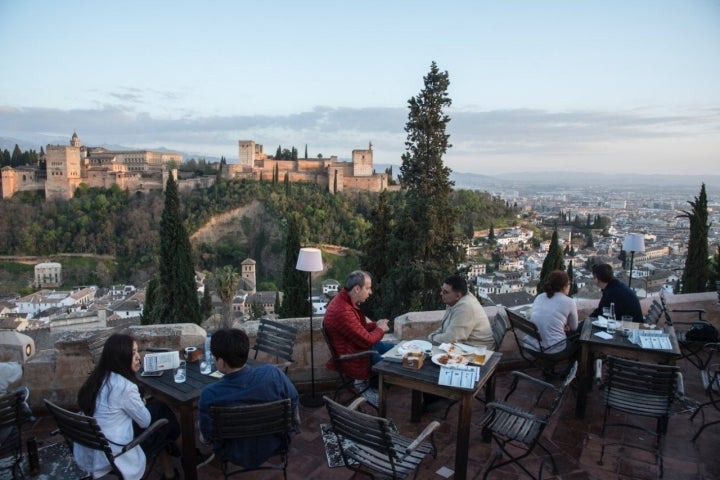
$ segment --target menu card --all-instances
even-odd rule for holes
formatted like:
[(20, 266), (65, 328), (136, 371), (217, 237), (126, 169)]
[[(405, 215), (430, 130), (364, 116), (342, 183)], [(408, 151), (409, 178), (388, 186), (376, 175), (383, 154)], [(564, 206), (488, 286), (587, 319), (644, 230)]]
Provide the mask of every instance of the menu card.
[(442, 366), (440, 370), (438, 382), (439, 385), (451, 386), (455, 387), (472, 389), (479, 380), (480, 376), (480, 367), (468, 365), (455, 365), (451, 366)]
[(655, 349), (672, 349), (672, 344), (669, 337), (670, 335), (659, 330), (641, 330), (633, 330), (630, 339), (631, 342), (641, 346), (642, 348)]

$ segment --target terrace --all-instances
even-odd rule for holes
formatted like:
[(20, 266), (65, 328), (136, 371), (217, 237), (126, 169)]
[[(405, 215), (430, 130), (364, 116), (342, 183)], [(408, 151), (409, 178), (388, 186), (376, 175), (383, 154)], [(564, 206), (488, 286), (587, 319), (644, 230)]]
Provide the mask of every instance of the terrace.
[[(596, 388), (590, 394), (585, 419), (576, 419), (574, 391), (569, 391), (560, 409), (544, 432), (544, 440), (558, 463), (560, 472), (555, 477), (546, 466), (543, 474), (545, 478), (580, 479), (659, 479), (659, 473), (653, 457), (635, 449), (610, 449), (602, 466), (597, 464), (604, 439), (600, 438), (603, 408), (601, 395)], [(61, 437), (49, 435), (56, 425), (40, 407), (43, 397), (67, 404), (76, 388), (71, 379), (91, 365), (91, 359), (82, 353), (83, 338), (67, 339), (57, 342), (55, 352), (40, 354), (26, 365), (26, 382), (32, 390), (32, 405), (39, 420), (23, 429), (23, 438), (36, 437), (40, 450), (41, 474), (31, 476), (24, 464), (25, 477), (35, 479), (80, 478)], [(691, 439), (701, 424), (700, 417), (691, 422), (689, 413), (679, 413), (671, 418), (663, 449), (664, 463), (664, 480), (720, 478), (720, 461), (715, 448), (720, 440), (720, 427), (708, 428), (694, 444)], [(293, 480), (362, 478), (343, 467), (329, 467), (319, 425), (330, 422), (324, 408), (311, 409), (301, 406), (302, 432), (293, 439), (287, 478)], [(458, 408), (452, 407), (447, 419), (443, 420), (444, 408), (426, 412), (418, 425), (409, 422), (410, 391), (399, 387), (391, 387), (388, 400), (388, 417), (394, 420), (402, 433), (414, 436), (432, 419), (439, 419), (442, 425), (435, 435), (439, 451), (436, 459), (429, 457), (421, 467), (418, 479), (447, 478), (438, 473), (442, 468), (453, 469)], [(474, 402), (471, 431), (468, 478), (481, 479), (496, 447), (482, 441), (478, 423), (485, 409), (481, 402)], [(181, 348), (184, 344), (199, 343), (203, 332), (191, 325), (182, 325), (180, 336), (157, 330), (151, 335), (140, 330), (132, 332), (143, 345), (163, 343), (157, 339), (162, 336), (168, 347)], [(705, 308), (707, 319), (720, 327), (720, 310), (715, 293), (669, 296), (669, 308)], [(395, 333), (399, 339), (417, 338), (434, 326), (439, 319), (437, 312), (415, 312), (398, 319)], [(497, 375), (497, 398), (502, 398), (510, 383), (509, 371), (519, 366), (513, 339), (509, 333), (502, 349), (504, 356), (501, 370)], [(307, 326), (296, 347), (297, 366), (288, 373), (301, 390), (308, 388), (308, 335)], [(700, 401), (706, 400), (697, 369), (684, 359), (678, 363), (683, 371), (686, 395)], [(324, 343), (315, 341), (315, 369), (319, 390), (330, 391), (333, 377), (325, 369)], [(218, 462), (214, 461), (198, 470), (198, 478), (205, 479), (222, 478)], [(493, 472), (489, 478), (528, 478), (518, 469), (511, 466)], [(651, 439), (625, 429), (622, 433), (624, 443), (648, 445)], [(240, 477), (251, 479), (282, 478), (282, 473), (255, 472)], [(592, 308), (590, 304), (579, 306), (581, 318)], [(159, 478), (161, 474), (157, 468), (148, 478)], [(539, 376), (539, 370), (528, 368), (527, 373)], [(11, 478), (6, 470), (0, 474), (0, 479)], [(675, 313), (674, 320), (691, 320)], [(494, 316), (494, 307), (487, 307), (488, 316)], [(541, 459), (536, 458), (530, 463), (539, 466)], [(48, 382), (47, 374), (52, 374), (53, 382)], [(610, 435), (621, 435), (615, 431)]]

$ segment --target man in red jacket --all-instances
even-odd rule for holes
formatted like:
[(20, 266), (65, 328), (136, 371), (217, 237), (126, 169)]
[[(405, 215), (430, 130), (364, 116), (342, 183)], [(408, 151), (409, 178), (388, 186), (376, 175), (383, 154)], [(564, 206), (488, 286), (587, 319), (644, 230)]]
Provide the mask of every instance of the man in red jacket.
[[(374, 322), (367, 318), (357, 306), (367, 300), (372, 293), (372, 279), (368, 272), (358, 270), (349, 274), (345, 281), (344, 287), (333, 299), (328, 306), (324, 317), (323, 326), (330, 341), (338, 355), (345, 355), (374, 349), (377, 353), (372, 360), (374, 364), (381, 359), (380, 355), (391, 349), (395, 344), (381, 341), (384, 335), (389, 330), (387, 318)], [(369, 381), (369, 361), (367, 357), (364, 357), (343, 362), (343, 370), (345, 374), (357, 381), (364, 382)], [(331, 359), (328, 363), (328, 368), (334, 368)]]

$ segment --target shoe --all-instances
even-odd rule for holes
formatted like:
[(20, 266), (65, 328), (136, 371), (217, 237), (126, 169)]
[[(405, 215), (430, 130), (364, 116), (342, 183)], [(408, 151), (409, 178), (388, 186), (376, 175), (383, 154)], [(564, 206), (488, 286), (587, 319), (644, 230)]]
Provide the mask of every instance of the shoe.
[(172, 477), (167, 477), (163, 474), (160, 478), (162, 480), (180, 480), (180, 475), (177, 469), (174, 469), (174, 473)]
[(210, 452), (210, 454), (205, 454), (198, 449), (196, 449), (196, 468), (199, 468), (208, 464), (213, 460), (215, 456), (214, 452)]

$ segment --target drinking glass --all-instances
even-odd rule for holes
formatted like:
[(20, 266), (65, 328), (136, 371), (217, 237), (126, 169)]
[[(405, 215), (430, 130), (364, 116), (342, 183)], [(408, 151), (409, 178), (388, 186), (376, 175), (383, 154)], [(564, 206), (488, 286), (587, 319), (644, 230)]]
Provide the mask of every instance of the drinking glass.
[(616, 320), (612, 318), (608, 318), (607, 321), (607, 326), (606, 330), (608, 334), (613, 335), (614, 335), (617, 328), (617, 324), (618, 322)]
[(174, 369), (174, 379), (175, 383), (182, 383), (186, 381), (186, 361), (182, 359), (179, 363), (178, 367)]
[(603, 318), (604, 316), (607, 320), (608, 319), (611, 317), (612, 311), (610, 307), (603, 307), (602, 312), (603, 310)]

